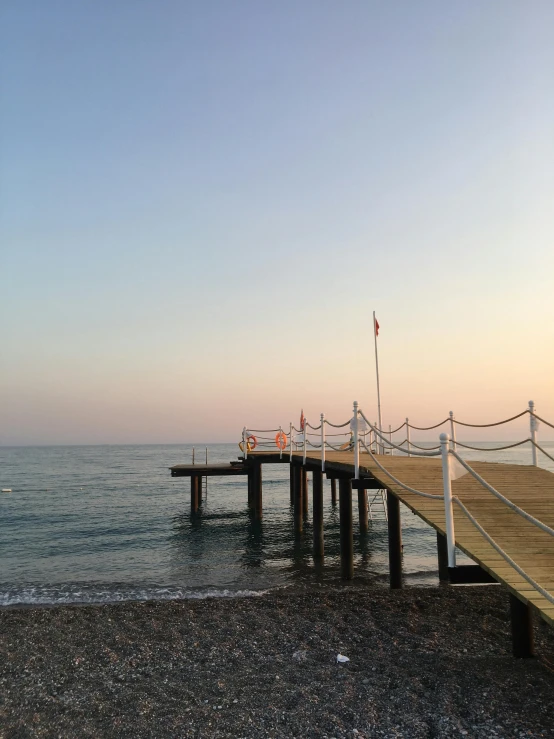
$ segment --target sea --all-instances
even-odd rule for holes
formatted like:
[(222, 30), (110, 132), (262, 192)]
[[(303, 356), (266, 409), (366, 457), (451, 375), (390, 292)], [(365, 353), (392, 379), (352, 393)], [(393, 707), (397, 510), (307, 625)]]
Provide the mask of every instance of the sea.
[[(0, 492), (0, 607), (43, 604), (102, 603), (151, 599), (158, 600), (253, 595), (298, 583), (332, 588), (340, 581), (339, 530), (338, 507), (333, 506), (329, 480), (324, 483), (325, 559), (317, 563), (312, 556), (312, 532), (309, 517), (303, 537), (295, 541), (289, 491), (289, 469), (287, 464), (263, 465), (263, 522), (253, 522), (247, 507), (247, 486), (245, 476), (208, 478), (200, 516), (190, 516), (190, 480), (170, 477), (170, 465), (192, 462), (193, 445), (101, 446), (0, 447), (0, 488), (11, 492)], [(435, 532), (404, 507), (402, 511), (403, 567), (407, 584), (429, 586), (438, 584)], [(382, 503), (378, 494), (371, 506), (372, 517), (368, 534), (362, 537), (355, 529), (355, 583), (367, 582), (378, 587), (387, 584), (388, 563), (386, 522)], [(464, 452), (465, 458), (531, 464), (531, 451), (528, 445), (499, 452), (488, 450), (503, 443), (471, 443), (482, 450)], [(214, 444), (195, 448), (195, 461), (228, 462), (238, 457), (237, 444)], [(554, 472), (554, 463), (539, 453), (539, 464)], [(554, 443), (544, 443), (544, 448), (554, 457)]]

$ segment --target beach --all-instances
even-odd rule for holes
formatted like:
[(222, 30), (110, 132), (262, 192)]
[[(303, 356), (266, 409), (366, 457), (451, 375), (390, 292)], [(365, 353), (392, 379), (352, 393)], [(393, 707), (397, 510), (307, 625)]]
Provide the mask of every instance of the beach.
[[(192, 599), (166, 602), (149, 601), (99, 605), (10, 608), (0, 610), (0, 737), (319, 737), (544, 737), (554, 735), (554, 630), (537, 619), (535, 629), (537, 659), (516, 660), (512, 656), (507, 592), (500, 586), (389, 589), (356, 585), (322, 588), (300, 584), (249, 597)], [(336, 661), (340, 653), (350, 660), (342, 664)]]

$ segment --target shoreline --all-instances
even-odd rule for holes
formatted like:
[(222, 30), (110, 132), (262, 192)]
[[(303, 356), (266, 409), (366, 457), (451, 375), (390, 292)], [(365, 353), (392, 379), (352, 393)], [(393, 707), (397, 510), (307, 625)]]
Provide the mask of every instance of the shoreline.
[[(553, 736), (554, 694), (554, 630), (537, 618), (535, 625), (537, 659), (517, 660), (512, 657), (507, 590), (499, 586), (472, 588), (413, 587), (395, 591), (353, 585), (321, 588), (295, 585), (254, 597), (216, 598), (0, 609), (0, 736), (132, 737), (434, 737), (466, 736), (486, 737)], [(351, 662), (337, 664), (338, 653), (348, 656)]]

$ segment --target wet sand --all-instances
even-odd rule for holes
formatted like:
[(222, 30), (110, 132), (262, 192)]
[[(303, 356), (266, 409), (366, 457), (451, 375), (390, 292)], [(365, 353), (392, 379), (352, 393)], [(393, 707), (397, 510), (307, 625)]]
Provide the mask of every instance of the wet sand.
[[(517, 661), (511, 654), (508, 595), (502, 587), (452, 588), (407, 588), (401, 591), (355, 586), (307, 589), (298, 585), (258, 597), (0, 610), (0, 737), (358, 737), (554, 737), (554, 630), (537, 619), (535, 631), (538, 659)], [(339, 652), (351, 660), (343, 665), (336, 662)]]

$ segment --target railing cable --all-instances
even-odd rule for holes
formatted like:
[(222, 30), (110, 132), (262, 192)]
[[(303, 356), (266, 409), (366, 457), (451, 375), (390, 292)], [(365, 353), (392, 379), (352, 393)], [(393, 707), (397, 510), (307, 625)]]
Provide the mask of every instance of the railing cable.
[(513, 448), (528, 443), (532, 441), (531, 439), (525, 439), (523, 440), (509, 445), (498, 447), (490, 448), (486, 448), (471, 446), (458, 441), (456, 442), (458, 446), (468, 449), (478, 451), (501, 451), (507, 449)]
[(522, 412), (510, 418), (498, 422), (486, 424), (472, 424), (463, 422), (453, 419), (453, 422), (458, 425), (475, 428), (487, 428), (502, 425), (517, 419), (529, 413), (528, 408)]
[(465, 469), (484, 487), (512, 510), (517, 513), (526, 520), (550, 535), (554, 537), (554, 530), (522, 509), (503, 495), (488, 483), (464, 460), (453, 450), (449, 450), (449, 454), (456, 458)]

